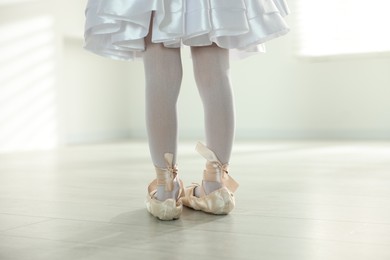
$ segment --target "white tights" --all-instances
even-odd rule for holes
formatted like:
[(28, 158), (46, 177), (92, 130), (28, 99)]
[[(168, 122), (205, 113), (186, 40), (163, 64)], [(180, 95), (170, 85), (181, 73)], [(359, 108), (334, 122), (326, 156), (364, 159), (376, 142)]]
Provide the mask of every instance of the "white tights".
[[(153, 163), (156, 167), (167, 168), (164, 158), (164, 153), (172, 153), (176, 163), (177, 143), (177, 104), (182, 78), (182, 68), (180, 48), (166, 48), (161, 43), (151, 43), (151, 33), (145, 38), (146, 50), (143, 55), (146, 87), (146, 125), (150, 152)], [(229, 51), (214, 45), (199, 47), (191, 47), (194, 75), (204, 109), (206, 144), (208, 148), (212, 150), (223, 164), (228, 163), (230, 159), (234, 136), (235, 121), (233, 95), (229, 75)], [(163, 187), (158, 187), (156, 199), (163, 200), (174, 197), (174, 193), (166, 193)], [(214, 190), (219, 188), (219, 183), (209, 183), (208, 190)]]

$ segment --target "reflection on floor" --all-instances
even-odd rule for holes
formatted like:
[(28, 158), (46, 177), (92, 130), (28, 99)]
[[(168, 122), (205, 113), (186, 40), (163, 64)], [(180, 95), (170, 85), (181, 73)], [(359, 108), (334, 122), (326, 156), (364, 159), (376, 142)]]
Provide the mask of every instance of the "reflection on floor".
[[(144, 206), (147, 185), (154, 177), (146, 142), (132, 142), (70, 147), (53, 151), (6, 154), (0, 155), (0, 259), (219, 259), (289, 259), (343, 259), (390, 259), (390, 142), (286, 141), (236, 142), (230, 168), (231, 175), (241, 184), (236, 194), (237, 208), (228, 216), (216, 216), (185, 209), (180, 220), (169, 222), (158, 221), (148, 214)], [(194, 152), (195, 142), (185, 142), (179, 146), (178, 164), (182, 178), (186, 184), (200, 181), (204, 160)]]

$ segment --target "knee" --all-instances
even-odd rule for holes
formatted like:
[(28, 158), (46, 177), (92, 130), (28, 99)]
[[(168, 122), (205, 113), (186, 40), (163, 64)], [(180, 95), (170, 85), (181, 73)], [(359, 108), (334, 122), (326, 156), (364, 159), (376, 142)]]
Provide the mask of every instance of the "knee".
[(213, 90), (217, 91), (221, 91), (226, 88), (230, 88), (230, 80), (229, 71), (221, 67), (214, 67), (214, 68), (207, 70), (207, 67), (205, 70), (199, 71), (199, 70), (194, 73), (194, 77), (198, 88), (200, 89), (198, 90), (202, 90), (204, 89), (209, 91)]

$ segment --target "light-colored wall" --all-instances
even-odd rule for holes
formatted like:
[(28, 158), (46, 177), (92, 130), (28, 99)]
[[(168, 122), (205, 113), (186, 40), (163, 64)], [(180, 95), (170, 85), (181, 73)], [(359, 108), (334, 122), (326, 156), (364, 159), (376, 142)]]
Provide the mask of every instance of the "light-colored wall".
[[(238, 131), (249, 136), (299, 138), (390, 138), (390, 57), (337, 58), (326, 61), (314, 61), (304, 60), (294, 56), (292, 45), (294, 34), (294, 30), (287, 38), (277, 40), (269, 44), (268, 53), (232, 65), (232, 72), (236, 90), (239, 115), (239, 127)], [(295, 24), (291, 21), (292, 29)]]
[(95, 56), (83, 50), (80, 40), (67, 37), (64, 41), (62, 72), (60, 83), (60, 93), (59, 97), (61, 112), (60, 116), (63, 123), (62, 128), (64, 131), (64, 143), (96, 142), (100, 141), (126, 138), (130, 138), (133, 125), (131, 113), (131, 106), (132, 96), (131, 89), (134, 87), (128, 74), (130, 70), (128, 64), (113, 61)]
[(59, 24), (56, 18), (54, 2), (46, 1), (8, 1), (0, 0), (0, 152), (37, 149), (45, 149), (57, 146), (61, 135), (58, 100), (59, 78), (61, 64), (60, 60), (62, 48), (62, 41)]
[[(296, 56), (294, 50), (296, 35), (294, 13), (286, 18), (292, 29), (289, 35), (275, 40), (267, 45), (268, 52), (239, 61), (232, 61), (231, 72), (236, 100), (237, 118), (237, 138), (390, 138), (390, 72), (390, 56), (343, 57), (320, 61), (303, 59)], [(85, 0), (56, 1), (51, 11), (58, 25), (58, 35), (64, 40), (56, 46), (61, 50), (58, 68), (60, 75), (57, 86), (58, 96), (58, 110), (59, 142), (64, 144), (102, 141), (127, 138), (145, 138), (144, 107), (144, 78), (142, 61), (126, 62), (114, 61), (96, 56), (83, 50), (82, 45)], [(203, 138), (203, 113), (200, 100), (193, 97), (198, 96), (192, 73), (191, 59), (187, 48), (182, 50), (184, 73), (184, 79), (178, 106), (179, 110), (180, 138)], [(23, 9), (25, 1), (21, 1), (17, 10)], [(29, 2), (48, 2), (48, 0), (30, 0)], [(291, 10), (294, 11), (294, 2), (290, 1)]]

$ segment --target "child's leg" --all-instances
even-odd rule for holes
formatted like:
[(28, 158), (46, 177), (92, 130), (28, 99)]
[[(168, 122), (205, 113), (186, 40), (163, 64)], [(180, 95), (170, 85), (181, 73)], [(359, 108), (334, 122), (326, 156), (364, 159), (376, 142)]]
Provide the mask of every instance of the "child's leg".
[[(164, 158), (164, 153), (170, 153), (174, 155), (173, 163), (175, 165), (177, 149), (177, 116), (176, 105), (180, 89), (182, 78), (182, 68), (180, 52), (180, 48), (166, 48), (161, 44), (151, 43), (151, 29), (149, 35), (145, 38), (146, 50), (143, 55), (146, 87), (146, 125), (151, 156), (155, 166), (161, 168), (167, 168), (166, 162)], [(175, 196), (174, 192), (164, 192), (164, 186), (157, 188), (157, 200), (164, 200)]]
[[(235, 125), (234, 102), (229, 73), (229, 50), (221, 48), (215, 45), (200, 47), (193, 47), (191, 48), (195, 78), (204, 107), (206, 138), (206, 144), (216, 155), (223, 165), (229, 162), (233, 144)], [(206, 183), (205, 189), (208, 193), (221, 187), (219, 183), (212, 183)]]

